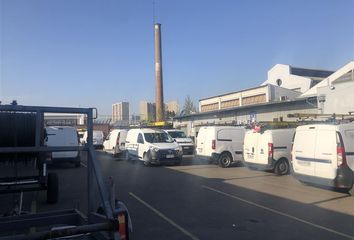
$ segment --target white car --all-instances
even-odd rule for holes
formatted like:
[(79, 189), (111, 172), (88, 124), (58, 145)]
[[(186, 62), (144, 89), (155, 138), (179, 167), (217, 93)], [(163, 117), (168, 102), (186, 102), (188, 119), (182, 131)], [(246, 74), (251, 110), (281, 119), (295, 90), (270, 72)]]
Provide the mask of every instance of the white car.
[(172, 129), (166, 129), (168, 130), (163, 130), (167, 133), (182, 147), (183, 151), (183, 155), (186, 156), (194, 155), (195, 151), (195, 146), (192, 139), (186, 136), (186, 135), (182, 130)]
[(296, 132), (294, 138), (292, 153), (292, 159), (293, 175), (302, 182), (307, 182), (334, 187), (348, 189), (353, 196), (354, 192), (353, 186), (354, 182), (354, 123), (331, 124), (325, 123), (327, 124), (317, 124), (300, 126), (296, 128)]
[(143, 161), (144, 165), (157, 164), (164, 164), (164, 163), (177, 165), (181, 163), (182, 159), (182, 147), (177, 144), (167, 133), (161, 130), (148, 128), (134, 129), (129, 130), (127, 136), (125, 146), (127, 151), (126, 158), (128, 160), (136, 160)]
[[(93, 132), (93, 146), (96, 148), (102, 149), (103, 147), (104, 135), (103, 131), (95, 130)], [(88, 133), (86, 130), (83, 137), (83, 141), (82, 144), (86, 144), (87, 142)]]
[[(68, 126), (51, 126), (46, 128), (46, 132), (47, 136), (45, 143), (46, 146), (57, 147), (61, 147), (59, 146), (65, 147), (72, 146), (79, 147), (79, 139), (78, 134), (76, 128)], [(66, 151), (62, 152), (52, 152), (52, 158), (53, 162), (71, 162), (75, 164), (75, 167), (80, 167), (80, 156), (78, 151)]]
[(125, 144), (127, 133), (128, 131), (124, 129), (115, 129), (111, 131), (106, 138), (106, 139), (103, 144), (103, 148), (105, 152), (111, 153), (115, 156), (118, 156), (125, 153)]
[(208, 159), (210, 163), (213, 162), (218, 162), (221, 167), (230, 167), (233, 162), (241, 162), (242, 158), (242, 153), (243, 141), (246, 129), (244, 127), (226, 126), (210, 126), (206, 127), (200, 127), (197, 138), (197, 157)]
[(282, 129), (261, 129), (258, 131), (253, 129), (246, 132), (244, 140), (243, 156), (244, 162), (246, 166), (260, 170), (273, 170), (276, 174), (281, 175), (290, 174), (290, 160), (292, 140), (295, 130), (295, 128), (284, 128)]

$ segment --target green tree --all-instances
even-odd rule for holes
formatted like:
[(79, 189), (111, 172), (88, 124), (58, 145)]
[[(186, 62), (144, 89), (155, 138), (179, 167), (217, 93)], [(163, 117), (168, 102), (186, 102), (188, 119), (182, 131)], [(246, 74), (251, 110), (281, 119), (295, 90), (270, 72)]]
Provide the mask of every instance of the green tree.
[(196, 107), (191, 99), (189, 95), (187, 95), (185, 99), (184, 105), (183, 107), (183, 111), (182, 111), (184, 115), (188, 115), (194, 113), (196, 113)]

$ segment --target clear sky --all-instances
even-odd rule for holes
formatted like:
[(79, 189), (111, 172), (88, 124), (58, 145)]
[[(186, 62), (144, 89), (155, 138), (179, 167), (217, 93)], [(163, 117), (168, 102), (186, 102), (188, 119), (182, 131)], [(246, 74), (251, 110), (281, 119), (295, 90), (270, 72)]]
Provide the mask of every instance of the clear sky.
[[(0, 51), (0, 100), (7, 103), (14, 99), (25, 105), (38, 105), (98, 107), (100, 114), (111, 114), (111, 103), (129, 100), (133, 112), (138, 114), (138, 104), (140, 100), (154, 101), (154, 71), (153, 0), (0, 0), (1, 13)], [(164, 83), (165, 100), (178, 100), (182, 106), (186, 95), (190, 95), (196, 104), (198, 99), (256, 86), (266, 80), (267, 72), (274, 64), (281, 63), (301, 67), (335, 70), (354, 59), (354, 0), (348, 0), (214, 0), (155, 0), (155, 9), (156, 21), (162, 24)]]

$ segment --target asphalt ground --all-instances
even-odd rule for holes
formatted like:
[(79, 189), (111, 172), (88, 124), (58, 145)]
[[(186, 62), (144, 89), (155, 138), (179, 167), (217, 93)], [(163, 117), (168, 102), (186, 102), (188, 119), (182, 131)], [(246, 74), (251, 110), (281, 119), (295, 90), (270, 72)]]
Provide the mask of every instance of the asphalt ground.
[[(118, 160), (108, 154), (97, 152), (98, 159), (104, 179), (113, 178), (116, 186), (116, 197), (127, 205), (131, 215), (134, 229), (131, 239), (354, 239), (354, 197), (342, 192), (333, 191), (315, 186), (302, 185), (291, 176), (276, 176), (269, 172), (253, 171), (243, 167), (236, 167), (224, 169), (214, 165), (209, 165), (203, 160), (192, 158), (184, 159), (182, 166), (161, 166), (145, 167), (143, 164)], [(24, 194), (23, 203), (23, 211), (38, 212), (76, 208), (87, 213), (87, 162), (83, 155), (81, 168), (73, 168), (69, 163), (52, 167), (48, 170), (58, 172), (60, 188), (59, 201), (55, 206), (46, 203), (45, 192), (32, 192)], [(0, 214), (11, 209), (18, 200), (18, 194), (0, 195)], [(97, 208), (100, 204), (97, 192), (94, 204)], [(0, 174), (4, 174), (5, 168), (1, 167)]]

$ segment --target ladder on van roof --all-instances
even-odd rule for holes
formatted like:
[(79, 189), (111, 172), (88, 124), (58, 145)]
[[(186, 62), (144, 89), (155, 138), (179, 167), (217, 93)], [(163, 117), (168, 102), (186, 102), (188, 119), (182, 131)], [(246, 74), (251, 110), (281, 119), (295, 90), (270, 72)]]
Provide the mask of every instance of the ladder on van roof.
[(323, 121), (329, 122), (333, 122), (337, 123), (344, 122), (350, 122), (354, 121), (354, 111), (351, 111), (347, 113), (349, 114), (335, 114), (337, 113), (329, 114), (325, 114), (305, 113), (298, 113), (288, 114), (287, 117), (290, 118), (296, 118), (301, 121), (318, 121), (325, 122)]

